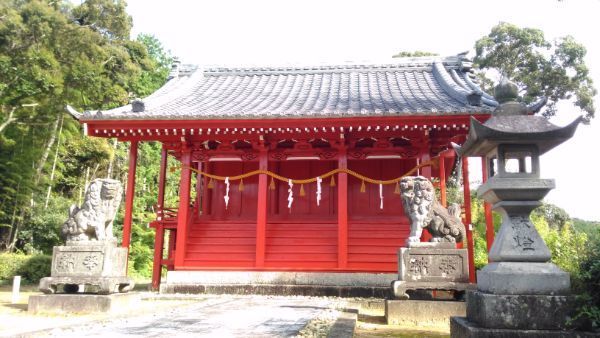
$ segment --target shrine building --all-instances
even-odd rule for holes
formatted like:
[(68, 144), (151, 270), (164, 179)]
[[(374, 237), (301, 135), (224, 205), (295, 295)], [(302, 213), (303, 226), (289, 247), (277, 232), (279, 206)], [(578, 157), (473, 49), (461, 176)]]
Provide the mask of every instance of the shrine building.
[[(452, 143), (460, 145), (466, 140), (472, 116), (484, 122), (498, 103), (475, 84), (470, 62), (460, 56), (393, 59), (384, 64), (346, 64), (310, 67), (204, 68), (175, 64), (166, 84), (150, 96), (125, 106), (103, 111), (70, 112), (80, 121), (87, 136), (113, 138), (131, 144), (124, 219), (123, 246), (129, 247), (131, 229), (138, 142), (155, 141), (163, 143), (155, 219), (150, 225), (156, 229), (153, 286), (158, 288), (162, 266), (168, 267), (167, 279), (177, 280), (177, 275), (215, 271), (276, 272), (359, 275), (382, 275), (394, 280), (398, 270), (397, 250), (404, 245), (409, 233), (410, 222), (403, 210), (397, 182), (405, 175), (421, 175), (432, 179), (438, 188), (442, 205), (446, 205), (446, 180), (455, 170), (468, 178), (467, 159), (456, 158)], [(464, 245), (469, 248), (471, 281), (474, 276), (468, 179), (465, 179), (463, 217), (468, 239)], [(165, 182), (170, 179), (170, 169), (179, 171), (179, 204), (164, 205)], [(177, 159), (179, 165), (168, 168), (168, 156)]]

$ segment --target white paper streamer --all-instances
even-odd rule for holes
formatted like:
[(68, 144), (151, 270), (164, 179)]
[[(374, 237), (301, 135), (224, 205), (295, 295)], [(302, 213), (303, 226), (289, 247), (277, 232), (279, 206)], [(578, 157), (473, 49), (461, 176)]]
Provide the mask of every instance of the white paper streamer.
[(321, 195), (322, 190), (321, 189), (321, 185), (322, 179), (319, 177), (317, 177), (317, 183), (316, 198), (316, 202), (318, 206), (320, 205)]
[(288, 209), (291, 209), (291, 206), (294, 199), (293, 196), (293, 191), (292, 186), (293, 188), (293, 183), (291, 179), (289, 179), (288, 182), (289, 187), (288, 192)]
[(229, 196), (230, 185), (229, 181), (229, 177), (226, 177), (225, 180), (226, 188), (226, 192), (224, 198), (226, 209), (228, 208)]
[(380, 204), (380, 209), (383, 209), (383, 192), (382, 185), (380, 182), (379, 186), (379, 190)]

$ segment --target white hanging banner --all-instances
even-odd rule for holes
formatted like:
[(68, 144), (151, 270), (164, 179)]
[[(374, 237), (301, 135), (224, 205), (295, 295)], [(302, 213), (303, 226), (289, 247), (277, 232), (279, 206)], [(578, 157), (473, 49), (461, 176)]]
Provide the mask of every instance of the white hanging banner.
[(291, 179), (289, 179), (288, 182), (289, 189), (288, 190), (288, 209), (291, 209), (291, 206), (294, 199), (293, 196), (293, 183)]
[(226, 177), (225, 180), (226, 188), (226, 192), (224, 198), (226, 209), (228, 208), (229, 197), (229, 193), (230, 187), (229, 177)]
[(383, 186), (380, 182), (379, 186), (379, 190), (380, 204), (380, 209), (383, 209)]
[(321, 187), (322, 179), (319, 177), (316, 178), (317, 182), (316, 198), (316, 202), (318, 206), (320, 205), (321, 195), (321, 191), (322, 193)]

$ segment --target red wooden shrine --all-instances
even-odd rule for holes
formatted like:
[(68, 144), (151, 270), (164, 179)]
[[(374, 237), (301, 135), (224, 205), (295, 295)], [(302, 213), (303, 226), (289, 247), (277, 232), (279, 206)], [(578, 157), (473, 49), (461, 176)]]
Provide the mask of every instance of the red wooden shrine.
[[(409, 223), (394, 185), (371, 184), (344, 172), (322, 180), (320, 202), (316, 204), (316, 183), (293, 185), (293, 204), (288, 208), (288, 184), (262, 173), (231, 182), (226, 206), (226, 183), (198, 173), (203, 172), (221, 177), (233, 177), (260, 169), (291, 179), (315, 178), (337, 168), (348, 169), (374, 180), (390, 180), (404, 175), (421, 164), (430, 162), (412, 173), (432, 178), (439, 188), (442, 204), (446, 203), (446, 180), (456, 168), (457, 161), (451, 143), (462, 144), (468, 132), (470, 118), (487, 119), (496, 102), (478, 88), (471, 78), (469, 62), (459, 57), (402, 59), (391, 64), (264, 68), (215, 68), (205, 69), (176, 65), (167, 84), (149, 97), (109, 111), (74, 113), (83, 125), (87, 136), (114, 137), (131, 144), (122, 245), (129, 248), (138, 142), (157, 141), (163, 143), (157, 201), (157, 219), (150, 224), (156, 231), (153, 284), (158, 287), (162, 265), (169, 270), (231, 270), (353, 272), (397, 272), (397, 249), (404, 245), (409, 231)], [(170, 169), (180, 170), (179, 205), (164, 205), (165, 183), (169, 178)], [(470, 224), (469, 186), (465, 179), (464, 222)], [(472, 267), (473, 238), (468, 230), (468, 246)], [(167, 168), (169, 155), (179, 160), (179, 166)], [(466, 157), (461, 166), (463, 177), (469, 177)]]

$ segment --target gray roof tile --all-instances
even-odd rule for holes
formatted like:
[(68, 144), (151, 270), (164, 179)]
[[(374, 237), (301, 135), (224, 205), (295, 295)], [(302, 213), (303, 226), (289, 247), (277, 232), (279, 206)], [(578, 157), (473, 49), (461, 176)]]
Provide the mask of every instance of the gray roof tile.
[[(472, 78), (459, 57), (433, 58), (400, 59), (395, 63), (371, 65), (350, 65), (298, 67), (229, 68), (217, 67), (202, 69), (187, 65), (178, 66), (171, 72), (169, 81), (161, 88), (144, 100), (145, 111), (133, 113), (131, 105), (124, 106), (101, 112), (84, 112), (84, 118), (109, 120), (132, 119), (208, 119), (300, 117), (323, 116), (328, 117), (398, 115), (428, 115), (474, 113), (488, 113), (498, 104), (487, 94), (482, 92)], [(470, 105), (466, 96), (474, 94), (483, 95), (479, 105)]]

